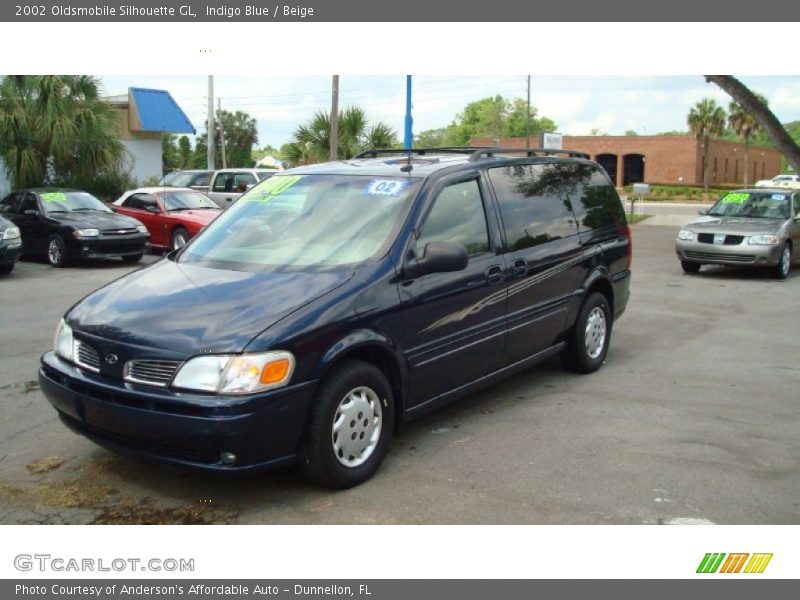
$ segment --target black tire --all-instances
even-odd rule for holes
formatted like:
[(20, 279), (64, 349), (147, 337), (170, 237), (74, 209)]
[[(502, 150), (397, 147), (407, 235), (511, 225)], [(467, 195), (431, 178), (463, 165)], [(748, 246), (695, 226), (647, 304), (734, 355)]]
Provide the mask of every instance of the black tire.
[(55, 234), (48, 239), (47, 254), (48, 261), (54, 268), (61, 268), (66, 266), (69, 262), (69, 258), (67, 252), (66, 245), (63, 239), (60, 235)]
[[(610, 341), (612, 320), (611, 313), (608, 301), (602, 293), (594, 292), (588, 296), (581, 309), (575, 324), (569, 335), (567, 346), (560, 355), (563, 363), (570, 370), (581, 373), (590, 373), (598, 370), (605, 360)], [(599, 340), (597, 335), (599, 331), (593, 327), (591, 333), (587, 334), (587, 328), (590, 318), (595, 319), (592, 323), (598, 323), (599, 313), (595, 312), (597, 308), (602, 314), (603, 336), (599, 347), (590, 349), (587, 335), (595, 345)]]
[(173, 232), (171, 238), (171, 249), (175, 250), (181, 247), (186, 244), (189, 240), (189, 235), (187, 230), (182, 227), (177, 227)]
[(776, 279), (782, 280), (787, 278), (791, 267), (791, 247), (789, 243), (786, 243), (782, 249), (780, 259), (777, 265), (772, 268), (772, 276)]
[(13, 270), (15, 263), (8, 263), (10, 264), (0, 265), (0, 275), (3, 275), (8, 274)]
[[(394, 400), (390, 384), (384, 374), (372, 364), (353, 360), (348, 360), (335, 367), (322, 381), (315, 395), (301, 443), (299, 456), (300, 468), (308, 479), (322, 486), (337, 489), (346, 489), (362, 483), (370, 478), (378, 468), (387, 451), (394, 429)], [(348, 444), (347, 438), (339, 436), (345, 431), (353, 436), (354, 444), (359, 444), (359, 438), (365, 441), (365, 434), (375, 430), (374, 411), (372, 429), (368, 426), (369, 415), (362, 412), (348, 416), (339, 410), (352, 394), (360, 389), (369, 390), (373, 393), (371, 406), (378, 405), (380, 410), (379, 422), (380, 426), (376, 437), (366, 457), (353, 455), (345, 456), (340, 446), (338, 453), (335, 447), (335, 440), (342, 439)], [(342, 432), (334, 433), (334, 425), (338, 415), (342, 425)], [(364, 459), (362, 463), (350, 466), (343, 463), (349, 459), (356, 461)], [(350, 400), (351, 410), (359, 410), (360, 406)], [(368, 392), (361, 392), (361, 398), (369, 398)]]
[(122, 259), (125, 263), (136, 263), (140, 261), (143, 257), (143, 254), (139, 254), (137, 255), (127, 256), (123, 256)]
[(682, 260), (680, 265), (685, 273), (693, 274), (698, 273), (702, 265), (699, 263)]

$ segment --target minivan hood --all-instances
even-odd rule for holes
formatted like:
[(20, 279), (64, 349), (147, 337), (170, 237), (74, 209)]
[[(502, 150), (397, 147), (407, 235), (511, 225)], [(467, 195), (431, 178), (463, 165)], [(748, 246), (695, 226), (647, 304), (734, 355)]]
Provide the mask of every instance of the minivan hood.
[(743, 235), (750, 235), (769, 234), (776, 233), (782, 226), (785, 221), (780, 219), (729, 217), (701, 216), (683, 227), (690, 229), (695, 232), (718, 232), (733, 233)]
[(139, 270), (113, 282), (82, 300), (68, 313), (67, 322), (77, 331), (124, 343), (193, 355), (202, 352), (219, 353), (243, 351), (249, 341), (285, 316), (342, 285), (353, 277), (353, 271), (315, 273), (299, 272), (247, 272), (216, 269), (164, 260)]

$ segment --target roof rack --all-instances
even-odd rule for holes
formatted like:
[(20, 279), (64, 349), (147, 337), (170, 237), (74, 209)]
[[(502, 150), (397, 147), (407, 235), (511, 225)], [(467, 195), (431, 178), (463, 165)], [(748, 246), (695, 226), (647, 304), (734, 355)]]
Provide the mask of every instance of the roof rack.
[(479, 148), (470, 154), (469, 160), (473, 162), (478, 160), (484, 156), (488, 158), (492, 157), (497, 154), (518, 153), (524, 153), (529, 157), (563, 155), (575, 158), (590, 159), (590, 155), (582, 152), (569, 150), (542, 148), (510, 148), (490, 147), (488, 148)]
[(432, 148), (417, 148), (407, 149), (403, 148), (383, 149), (372, 149), (364, 151), (353, 157), (357, 159), (362, 158), (376, 158), (380, 155), (385, 154), (398, 154), (405, 155), (410, 154), (421, 155), (441, 153), (472, 155), (475, 151), (477, 147), (434, 147)]

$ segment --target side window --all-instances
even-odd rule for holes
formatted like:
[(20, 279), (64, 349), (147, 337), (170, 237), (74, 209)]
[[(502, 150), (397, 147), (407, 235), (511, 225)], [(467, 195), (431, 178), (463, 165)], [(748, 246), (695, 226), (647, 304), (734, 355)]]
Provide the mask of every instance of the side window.
[(793, 198), (794, 212), (795, 217), (800, 217), (800, 193), (795, 193)]
[(516, 251), (574, 235), (578, 232), (574, 215), (571, 209), (570, 198), (570, 191), (578, 182), (573, 180), (561, 167), (571, 165), (549, 164), (537, 164), (533, 165), (517, 165), (489, 169), (489, 176), (496, 193), (509, 250)]
[(476, 179), (448, 186), (439, 193), (421, 229), (421, 233), (416, 243), (416, 254), (423, 257), (426, 244), (433, 242), (450, 242), (462, 244), (470, 256), (489, 251), (489, 242), (486, 218), (479, 185)]
[(212, 188), (214, 192), (229, 192), (233, 191), (234, 187), (234, 175), (231, 173), (220, 173), (214, 180)]
[(134, 194), (126, 201), (125, 206), (136, 209), (146, 211), (150, 207), (158, 207), (157, 203), (155, 199), (152, 195), (140, 193), (141, 194)]
[(244, 191), (247, 186), (252, 186), (259, 182), (254, 175), (250, 173), (236, 173), (234, 180), (234, 187), (235, 191)]
[(132, 194), (125, 199), (122, 204), (123, 207), (133, 209), (139, 209), (138, 198), (139, 194)]
[(210, 174), (199, 174), (195, 179), (191, 185), (198, 186), (208, 186), (210, 179)]
[(592, 169), (581, 186), (576, 187), (572, 196), (572, 205), (577, 218), (581, 233), (589, 233), (603, 228), (624, 226), (626, 219), (623, 208), (616, 191), (599, 169)]
[(22, 214), (29, 210), (39, 211), (35, 194), (29, 192), (24, 194), (24, 197), (23, 197), (19, 207), (19, 213)]
[(19, 194), (13, 193), (5, 197), (0, 203), (0, 213), (17, 213), (18, 206), (19, 202), (18, 195)]

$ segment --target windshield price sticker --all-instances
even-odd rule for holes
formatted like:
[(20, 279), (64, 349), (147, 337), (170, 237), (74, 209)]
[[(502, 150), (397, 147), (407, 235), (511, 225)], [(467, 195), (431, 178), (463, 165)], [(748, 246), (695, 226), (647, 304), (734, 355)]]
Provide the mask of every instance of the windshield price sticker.
[(750, 198), (750, 194), (746, 193), (731, 193), (722, 198), (722, 204), (742, 204), (746, 202)]
[(373, 179), (368, 184), (364, 192), (366, 195), (379, 196), (390, 196), (394, 197), (399, 196), (406, 187), (408, 182), (404, 180), (394, 179)]
[(48, 192), (46, 193), (41, 193), (40, 196), (41, 199), (46, 202), (51, 202), (66, 201), (66, 195), (61, 192)]
[(278, 195), (282, 194), (303, 178), (299, 174), (292, 176), (274, 176), (269, 178), (251, 192), (243, 197), (243, 200), (247, 202), (268, 202)]

